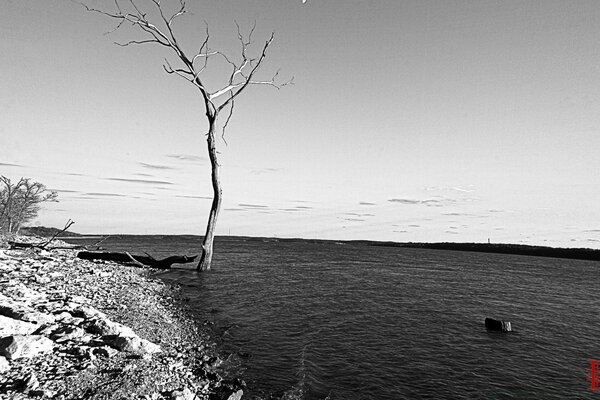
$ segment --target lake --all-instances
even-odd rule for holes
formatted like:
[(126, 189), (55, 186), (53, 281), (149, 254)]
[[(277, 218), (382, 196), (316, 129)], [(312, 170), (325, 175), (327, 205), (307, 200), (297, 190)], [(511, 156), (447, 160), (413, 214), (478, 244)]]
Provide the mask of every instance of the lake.
[[(210, 320), (225, 355), (231, 353), (228, 364), (242, 374), (250, 389), (245, 399), (437, 399), (566, 399), (599, 398), (600, 392), (590, 392), (588, 378), (590, 359), (600, 359), (600, 275), (598, 262), (520, 256), (372, 246), (336, 243), (289, 242), (228, 237), (220, 237), (216, 239), (212, 271), (199, 274), (189, 269), (175, 269), (158, 273), (160, 279), (180, 285), (199, 321)], [(146, 251), (158, 257), (177, 254), (197, 254), (201, 239), (191, 236), (122, 236), (112, 238), (101, 244), (111, 250)], [(485, 317), (512, 321), (513, 333), (488, 332), (483, 325)]]

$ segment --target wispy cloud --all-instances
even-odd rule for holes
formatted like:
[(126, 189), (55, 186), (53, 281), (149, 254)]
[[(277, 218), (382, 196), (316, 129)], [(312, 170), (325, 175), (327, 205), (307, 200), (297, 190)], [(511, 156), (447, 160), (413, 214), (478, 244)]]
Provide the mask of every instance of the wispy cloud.
[(430, 207), (441, 207), (445, 205), (456, 203), (456, 199), (438, 197), (440, 198), (430, 198), (421, 200), (417, 199), (398, 198), (394, 198), (387, 200), (390, 202), (408, 205), (424, 205)]
[(78, 193), (80, 192), (75, 190), (57, 189), (53, 189), (49, 188), (48, 190), (59, 193)]
[(177, 195), (176, 197), (182, 198), (199, 199), (205, 199), (212, 200), (212, 197), (207, 196), (203, 196), (185, 195)]
[(345, 221), (349, 221), (362, 222), (366, 220), (359, 218), (358, 218), (344, 218)]
[(345, 213), (345, 215), (355, 216), (360, 217), (371, 217), (376, 215), (369, 213)]
[(105, 178), (106, 180), (119, 181), (133, 183), (146, 184), (150, 184), (173, 185), (173, 182), (154, 180), (133, 179), (121, 178)]
[(296, 206), (293, 208), (300, 209), (313, 209), (313, 207), (309, 206)]
[(357, 204), (365, 206), (374, 206), (377, 204), (375, 203), (363, 201), (361, 201)]
[(278, 172), (283, 170), (280, 168), (262, 168), (264, 169), (259, 169), (251, 170), (251, 173), (257, 175), (269, 173), (273, 173)]
[(152, 164), (141, 162), (139, 162), (139, 165), (143, 166), (145, 168), (161, 170), (172, 170), (177, 168), (169, 166), (163, 165)]
[(186, 154), (167, 154), (164, 156), (181, 161), (187, 161), (198, 162), (207, 160), (207, 158), (203, 156), (192, 155)]
[(11, 167), (25, 167), (22, 165), (10, 163), (6, 163), (0, 162), (0, 166)]
[(85, 196), (102, 197), (131, 197), (126, 195), (114, 193), (109, 193), (93, 192), (89, 192), (91, 193), (86, 193), (82, 194)]
[(265, 205), (250, 204), (244, 203), (239, 203), (238, 205), (239, 207), (252, 208), (269, 208), (269, 206)]

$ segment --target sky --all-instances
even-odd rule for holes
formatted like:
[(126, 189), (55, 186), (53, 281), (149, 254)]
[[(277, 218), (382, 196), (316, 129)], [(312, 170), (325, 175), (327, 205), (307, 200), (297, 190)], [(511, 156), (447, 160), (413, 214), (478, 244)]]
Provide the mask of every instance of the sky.
[[(269, 79), (278, 69), (283, 80), (294, 78), (294, 85), (277, 89), (267, 86), (251, 86), (240, 96), (224, 142), (218, 141), (224, 201), (216, 234), (256, 236), (430, 242), (449, 241), (535, 244), (552, 246), (600, 248), (600, 69), (600, 8), (597, 1), (548, 1), (248, 0), (188, 0), (191, 15), (182, 16), (174, 26), (183, 46), (191, 52), (203, 42), (207, 22), (213, 48), (237, 55), (236, 22), (247, 32), (256, 21), (255, 52), (273, 31), (276, 35), (258, 78)], [(114, 21), (86, 11), (74, 1), (3, 0), (0, 20), (0, 174), (14, 179), (29, 177), (58, 192), (60, 202), (46, 204), (33, 224), (62, 227), (69, 218), (77, 222), (71, 230), (82, 233), (203, 234), (211, 201), (210, 171), (205, 139), (207, 125), (199, 92), (188, 82), (165, 73), (161, 64), (172, 57), (157, 45), (118, 47), (114, 42), (145, 38), (128, 27), (109, 34)], [(224, 85), (219, 72), (227, 66), (215, 63), (207, 81), (216, 89)], [(113, 1), (91, 0), (88, 4), (112, 10)], [(167, 7), (179, 2), (164, 0)]]

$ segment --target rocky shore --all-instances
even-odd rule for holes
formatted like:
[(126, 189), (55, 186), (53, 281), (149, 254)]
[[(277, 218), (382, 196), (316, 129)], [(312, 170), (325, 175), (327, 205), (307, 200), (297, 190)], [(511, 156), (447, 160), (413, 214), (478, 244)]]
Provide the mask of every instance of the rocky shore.
[(0, 399), (46, 398), (61, 399), (179, 399), (239, 400), (242, 396), (244, 383), (238, 379), (227, 377), (222, 368), (226, 362), (217, 356), (215, 345), (197, 322), (192, 319), (179, 298), (177, 290), (154, 278), (150, 270), (107, 262), (93, 262), (76, 258), (76, 251), (61, 249), (37, 250), (9, 250), (0, 246)]

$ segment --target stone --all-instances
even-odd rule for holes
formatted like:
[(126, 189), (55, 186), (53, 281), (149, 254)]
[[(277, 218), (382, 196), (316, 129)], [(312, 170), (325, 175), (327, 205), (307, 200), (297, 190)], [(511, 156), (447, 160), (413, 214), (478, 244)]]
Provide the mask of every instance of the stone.
[(15, 319), (0, 315), (0, 337), (4, 337), (14, 335), (27, 335), (33, 333), (38, 327), (37, 325), (27, 322)]
[(39, 354), (52, 351), (54, 345), (52, 341), (45, 337), (37, 335), (31, 335), (27, 336), (21, 335), (13, 335), (0, 339), (0, 354), (11, 360), (22, 358), (32, 358)]
[(101, 346), (103, 347), (93, 348), (91, 353), (95, 356), (100, 356), (110, 358), (117, 354), (119, 352), (118, 351), (110, 347), (106, 346)]
[(137, 337), (126, 337), (118, 336), (115, 338), (110, 340), (109, 344), (114, 347), (121, 351), (132, 353), (137, 355), (152, 354), (163, 351), (159, 346), (147, 340)]
[(11, 318), (34, 323), (39, 324), (49, 324), (54, 322), (54, 315), (39, 312), (30, 307), (23, 302), (9, 301), (3, 299), (0, 302), (0, 315)]
[(243, 394), (243, 390), (240, 389), (229, 396), (227, 400), (239, 400), (241, 399)]
[(192, 400), (196, 399), (196, 397), (194, 393), (188, 388), (184, 388), (183, 390), (177, 390), (172, 392), (171, 395), (171, 400)]
[(54, 331), (50, 337), (54, 341), (61, 342), (69, 340), (73, 340), (81, 337), (86, 333), (83, 329), (75, 326), (63, 325), (58, 329)]
[(0, 374), (5, 372), (9, 370), (11, 368), (10, 364), (7, 359), (3, 356), (0, 356)]
[(109, 320), (104, 318), (98, 318), (93, 320), (91, 325), (88, 327), (88, 331), (101, 335), (106, 336), (136, 337), (137, 336), (131, 328), (126, 326)]
[(499, 320), (497, 320), (490, 318), (485, 318), (485, 327), (490, 330), (495, 330), (504, 332), (508, 332), (512, 331), (512, 329), (511, 322)]

